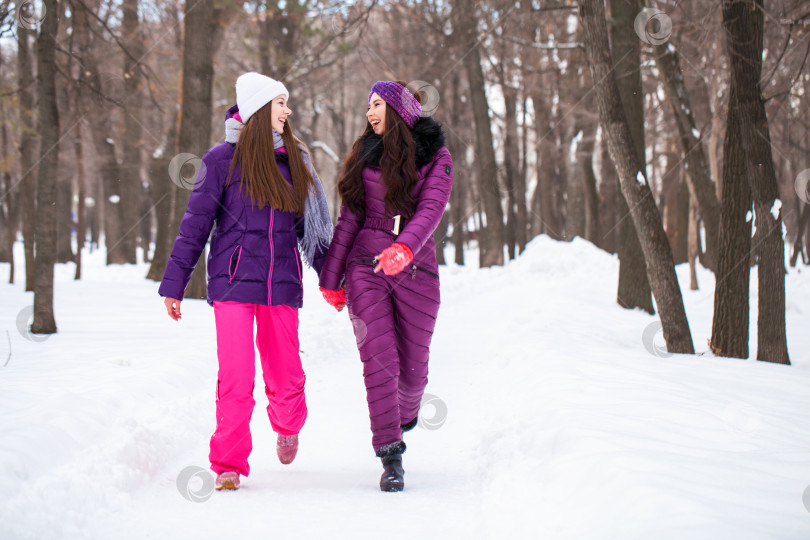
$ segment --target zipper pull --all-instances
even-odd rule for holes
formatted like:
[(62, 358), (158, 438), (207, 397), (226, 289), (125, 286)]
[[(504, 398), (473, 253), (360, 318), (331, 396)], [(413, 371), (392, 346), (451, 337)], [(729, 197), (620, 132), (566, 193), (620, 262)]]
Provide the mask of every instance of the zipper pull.
[(416, 275), (417, 266), (416, 265), (412, 265), (412, 280), (414, 280)]

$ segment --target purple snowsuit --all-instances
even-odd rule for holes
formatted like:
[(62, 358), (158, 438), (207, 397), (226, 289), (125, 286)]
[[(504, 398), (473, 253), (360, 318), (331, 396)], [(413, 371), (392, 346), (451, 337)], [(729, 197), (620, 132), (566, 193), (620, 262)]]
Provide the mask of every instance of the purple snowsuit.
[[(345, 280), (346, 299), (362, 361), (370, 415), (374, 451), (402, 439), (401, 425), (416, 419), (427, 380), (429, 348), (440, 303), (438, 268), (433, 233), (442, 218), (452, 187), (452, 158), (444, 143), (441, 126), (427, 116), (417, 121), (412, 131), (417, 146), (416, 157), (418, 180), (413, 192), (416, 203), (413, 215), (407, 219), (403, 215), (398, 235), (393, 234), (394, 212), (386, 210), (384, 200), (386, 192), (379, 165), (382, 150), (381, 137), (372, 133), (363, 138), (365, 165), (362, 174), (365, 191), (365, 216), (363, 221), (344, 205), (341, 210), (327, 257), (320, 275), (320, 287), (338, 291)], [(373, 259), (394, 242), (405, 244), (413, 251), (414, 259), (404, 271), (394, 276), (373, 272)]]

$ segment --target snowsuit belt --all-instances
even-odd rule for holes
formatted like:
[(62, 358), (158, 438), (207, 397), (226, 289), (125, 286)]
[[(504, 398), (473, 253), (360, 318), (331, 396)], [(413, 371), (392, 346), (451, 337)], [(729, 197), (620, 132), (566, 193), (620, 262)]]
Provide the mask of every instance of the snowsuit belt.
[(400, 219), (400, 216), (395, 216), (395, 218), (382, 218), (366, 217), (364, 224), (364, 228), (376, 229), (385, 231), (395, 235), (396, 237), (404, 228), (407, 221)]

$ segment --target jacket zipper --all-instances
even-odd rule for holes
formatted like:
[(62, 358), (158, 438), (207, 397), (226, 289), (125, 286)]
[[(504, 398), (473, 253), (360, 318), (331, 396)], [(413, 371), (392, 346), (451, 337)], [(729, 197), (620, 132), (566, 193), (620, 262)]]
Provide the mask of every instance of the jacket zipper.
[(267, 305), (270, 307), (272, 299), (272, 277), (274, 262), (274, 247), (272, 235), (273, 226), (275, 209), (274, 210), (271, 206), (270, 211), (270, 216), (269, 223), (268, 236), (270, 248), (270, 263), (268, 275), (268, 300)]
[(412, 279), (415, 279), (416, 272), (414, 271), (420, 271), (429, 275), (437, 279), (439, 279), (439, 275), (432, 272), (426, 269), (420, 267), (416, 265), (412, 265), (411, 268), (414, 272), (412, 275)]
[(299, 259), (298, 252), (295, 246), (293, 248), (295, 263), (296, 261), (296, 267), (297, 267), (299, 282), (302, 279), (301, 270)]
[[(439, 275), (428, 270), (420, 267), (416, 265), (411, 265), (410, 269), (414, 271), (411, 276), (415, 280), (416, 270), (427, 274), (439, 280)], [(351, 261), (347, 264), (373, 264), (377, 262), (376, 259), (356, 259)]]

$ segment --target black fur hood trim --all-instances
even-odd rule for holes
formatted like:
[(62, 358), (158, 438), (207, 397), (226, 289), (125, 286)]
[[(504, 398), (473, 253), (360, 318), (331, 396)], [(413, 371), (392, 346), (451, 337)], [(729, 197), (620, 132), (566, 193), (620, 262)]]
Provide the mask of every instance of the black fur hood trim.
[[(445, 144), (445, 136), (441, 124), (437, 123), (431, 116), (419, 118), (411, 130), (416, 146), (415, 153), (417, 170), (431, 162), (437, 153)], [(370, 132), (362, 138), (362, 148), (366, 166), (379, 167), (383, 151), (382, 136)]]

